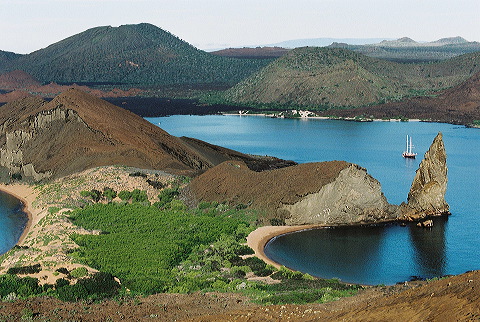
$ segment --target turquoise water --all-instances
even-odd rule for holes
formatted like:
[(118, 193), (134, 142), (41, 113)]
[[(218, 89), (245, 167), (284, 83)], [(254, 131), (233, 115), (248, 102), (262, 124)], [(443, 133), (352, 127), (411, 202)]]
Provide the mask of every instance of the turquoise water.
[(21, 201), (10, 195), (0, 191), (0, 254), (3, 254), (13, 247), (18, 241), (27, 223), (28, 219), (27, 215), (22, 210), (23, 207)]
[[(370, 174), (381, 182), (383, 191), (389, 202), (398, 204), (406, 200), (410, 186), (422, 157), (439, 131), (443, 133), (447, 156), (449, 182), (446, 197), (453, 214), (446, 219), (436, 219), (434, 228), (429, 230), (412, 227), (389, 226), (344, 228), (309, 231), (282, 236), (269, 243), (265, 250), (269, 257), (286, 266), (317, 276), (329, 278), (334, 277), (350, 282), (369, 284), (388, 284), (408, 280), (413, 276), (430, 277), (462, 273), (466, 271), (480, 268), (480, 130), (447, 124), (415, 122), (369, 122), (365, 123), (314, 119), (274, 119), (255, 116), (177, 116), (146, 119), (174, 135), (193, 137), (246, 153), (261, 155), (271, 155), (301, 163), (334, 160), (346, 160), (366, 168)], [(405, 159), (401, 156), (407, 134), (411, 135), (418, 156), (416, 160)]]

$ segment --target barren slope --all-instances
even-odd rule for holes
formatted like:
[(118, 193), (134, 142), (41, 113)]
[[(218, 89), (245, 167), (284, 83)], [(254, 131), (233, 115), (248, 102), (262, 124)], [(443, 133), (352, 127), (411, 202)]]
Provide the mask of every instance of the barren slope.
[(38, 175), (35, 179), (52, 176), (57, 177), (97, 166), (117, 164), (153, 169), (160, 169), (178, 173), (192, 173), (212, 167), (220, 162), (234, 158), (248, 160), (252, 158), (237, 152), (204, 143), (209, 151), (204, 153), (204, 149), (195, 149), (180, 139), (171, 135), (140, 117), (132, 113), (76, 89), (71, 89), (47, 103), (37, 98), (29, 98), (5, 105), (0, 111), (0, 121), (3, 125), (0, 129), (0, 144), (2, 151), (1, 163), (12, 172), (19, 172), (25, 175), (32, 175), (31, 166)]

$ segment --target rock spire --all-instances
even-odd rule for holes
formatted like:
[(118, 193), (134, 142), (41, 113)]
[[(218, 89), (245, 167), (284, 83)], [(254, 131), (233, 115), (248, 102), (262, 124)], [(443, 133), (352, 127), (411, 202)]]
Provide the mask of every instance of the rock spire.
[(401, 214), (405, 219), (412, 220), (416, 220), (431, 216), (436, 216), (445, 214), (449, 214), (449, 206), (445, 200), (445, 196), (447, 185), (447, 176), (446, 153), (444, 145), (442, 133), (439, 132), (429, 149), (426, 153), (417, 171), (407, 198), (407, 204), (403, 203), (400, 208)]

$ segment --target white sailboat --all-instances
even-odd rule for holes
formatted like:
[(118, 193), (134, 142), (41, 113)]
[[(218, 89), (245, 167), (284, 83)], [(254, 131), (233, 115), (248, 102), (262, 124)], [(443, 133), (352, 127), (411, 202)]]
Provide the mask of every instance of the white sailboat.
[(403, 157), (406, 158), (415, 158), (417, 154), (418, 153), (413, 153), (412, 150), (413, 146), (411, 136), (410, 138), (408, 134), (406, 137), (406, 149), (402, 154)]

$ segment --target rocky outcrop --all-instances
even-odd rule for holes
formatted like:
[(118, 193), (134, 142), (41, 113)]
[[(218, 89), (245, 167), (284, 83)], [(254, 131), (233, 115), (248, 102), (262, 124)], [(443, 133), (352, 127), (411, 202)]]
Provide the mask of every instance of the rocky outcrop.
[(350, 166), (340, 172), (334, 181), (322, 187), (319, 192), (308, 195), (299, 201), (290, 205), (285, 205), (282, 209), (286, 210), (288, 214), (285, 222), (289, 225), (316, 224), (346, 224), (375, 222), (392, 219), (396, 210), (396, 206), (389, 204), (382, 192), (380, 183), (375, 179), (369, 175), (365, 169), (351, 163)]
[(380, 183), (368, 174), (365, 169), (357, 165), (342, 161), (328, 161), (330, 162), (309, 163), (278, 169), (260, 172), (252, 171), (244, 162), (225, 162), (211, 169), (192, 181), (188, 189), (185, 193), (185, 197), (199, 202), (204, 201), (228, 202), (234, 206), (241, 205), (247, 205), (265, 212), (268, 219), (277, 219), (289, 225), (310, 224), (355, 224), (368, 223), (395, 219), (397, 206), (389, 205), (381, 190)]
[(25, 177), (29, 177), (37, 181), (48, 178), (52, 175), (52, 171), (37, 172), (33, 163), (35, 159), (30, 157), (31, 153), (29, 148), (32, 143), (37, 137), (42, 135), (43, 130), (47, 129), (55, 122), (60, 123), (60, 127), (72, 122), (82, 127), (88, 127), (78, 115), (78, 114), (71, 110), (65, 110), (58, 107), (53, 109), (39, 112), (39, 113), (28, 117), (15, 127), (17, 128), (10, 130), (7, 121), (0, 129), (0, 134), (5, 135), (5, 144), (0, 147), (0, 165), (7, 168), (11, 174), (20, 174)]
[(438, 133), (429, 149), (425, 154), (424, 158), (421, 163), (414, 179), (407, 199), (407, 204), (403, 203), (400, 207), (401, 218), (407, 220), (417, 220), (431, 216), (436, 216), (445, 214), (449, 214), (449, 206), (445, 200), (445, 195), (447, 187), (447, 171), (446, 158), (447, 158), (442, 136), (442, 133)]

